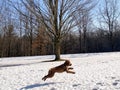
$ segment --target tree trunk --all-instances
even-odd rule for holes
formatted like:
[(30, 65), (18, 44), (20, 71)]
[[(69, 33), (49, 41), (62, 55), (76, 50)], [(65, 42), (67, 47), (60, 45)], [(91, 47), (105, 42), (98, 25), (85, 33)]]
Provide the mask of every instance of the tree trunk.
[(113, 33), (114, 32), (110, 31), (109, 38), (110, 43), (111, 51), (114, 51), (114, 47), (113, 38)]
[(80, 29), (79, 31), (79, 51), (81, 54), (82, 50), (82, 34)]
[(83, 39), (84, 37), (83, 41), (84, 39), (83, 43), (84, 47), (83, 45), (83, 51), (85, 54), (87, 50), (86, 43), (86, 32), (87, 30), (85, 25), (84, 30), (83, 34), (84, 32)]
[(55, 59), (56, 61), (61, 59), (60, 56), (60, 41), (59, 40), (55, 40), (54, 43), (54, 47)]

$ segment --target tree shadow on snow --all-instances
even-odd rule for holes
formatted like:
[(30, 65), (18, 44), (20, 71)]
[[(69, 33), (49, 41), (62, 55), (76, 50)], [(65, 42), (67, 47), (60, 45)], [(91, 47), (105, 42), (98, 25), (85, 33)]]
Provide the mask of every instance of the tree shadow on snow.
[(0, 65), (0, 68), (6, 67), (10, 67), (21, 66), (29, 65), (41, 63), (42, 62), (31, 62), (31, 63), (19, 64), (8, 64)]
[(9, 67), (20, 66), (24, 64), (7, 64), (5, 65), (0, 65), (0, 67)]
[[(55, 60), (47, 60), (43, 61), (34, 62), (28, 63), (30, 62), (22, 64), (21, 63), (19, 64), (15, 63), (17, 64), (5, 64), (1, 65), (0, 63), (0, 68), (9, 67), (22, 66), (30, 65), (35, 64), (37, 64), (45, 62), (55, 62)], [(57, 60), (60, 61), (65, 61), (65, 59), (60, 59), (62, 60)]]
[[(29, 62), (22, 64), (21, 63), (17, 64), (18, 63), (14, 64), (5, 64), (1, 65), (0, 63), (0, 68), (9, 67), (22, 66), (30, 65), (35, 64), (37, 64), (45, 62), (56, 62), (56, 60), (50, 60), (46, 60), (44, 61), (32, 62), (31, 63)], [(57, 60), (58, 61), (65, 61), (67, 59), (59, 59), (61, 60)]]
[(51, 85), (57, 84), (60, 83), (64, 83), (62, 82), (52, 82), (48, 83), (45, 83), (41, 84), (37, 83), (32, 85), (29, 85), (25, 87), (18, 89), (20, 90), (24, 90), (31, 89), (35, 88), (40, 87)]

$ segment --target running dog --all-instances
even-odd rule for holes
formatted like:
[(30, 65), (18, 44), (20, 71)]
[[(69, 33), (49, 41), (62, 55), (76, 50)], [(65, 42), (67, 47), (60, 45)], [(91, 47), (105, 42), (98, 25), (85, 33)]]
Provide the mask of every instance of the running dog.
[(56, 72), (59, 73), (65, 72), (73, 74), (75, 74), (75, 72), (73, 71), (69, 71), (74, 68), (70, 67), (68, 67), (72, 65), (70, 61), (68, 60), (66, 60), (63, 64), (56, 67), (51, 68), (48, 72), (48, 75), (45, 76), (41, 79), (45, 81), (47, 78), (52, 78)]

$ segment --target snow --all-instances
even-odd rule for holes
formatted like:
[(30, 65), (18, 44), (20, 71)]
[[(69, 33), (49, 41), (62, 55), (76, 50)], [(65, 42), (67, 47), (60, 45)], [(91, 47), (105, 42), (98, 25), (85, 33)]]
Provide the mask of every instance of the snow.
[(64, 61), (56, 62), (43, 62), (41, 61), (53, 60), (54, 58), (54, 56), (53, 55), (43, 56), (23, 57), (2, 58), (0, 58), (0, 90), (120, 90), (120, 52), (112, 52), (110, 53), (102, 53), (74, 54), (70, 54), (62, 55), (62, 58), (66, 59), (70, 59), (73, 65), (71, 66), (73, 67), (76, 74), (69, 74), (65, 72), (63, 73), (56, 73), (54, 77), (46, 80), (47, 81), (43, 81), (41, 78), (48, 73), (49, 68), (57, 66), (63, 63), (64, 63)]

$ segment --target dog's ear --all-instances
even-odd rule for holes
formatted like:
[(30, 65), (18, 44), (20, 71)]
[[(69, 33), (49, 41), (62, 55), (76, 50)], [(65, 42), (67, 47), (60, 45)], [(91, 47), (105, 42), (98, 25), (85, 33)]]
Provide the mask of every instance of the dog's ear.
[(68, 60), (66, 60), (64, 64), (67, 66), (71, 66), (72, 65), (70, 61)]

